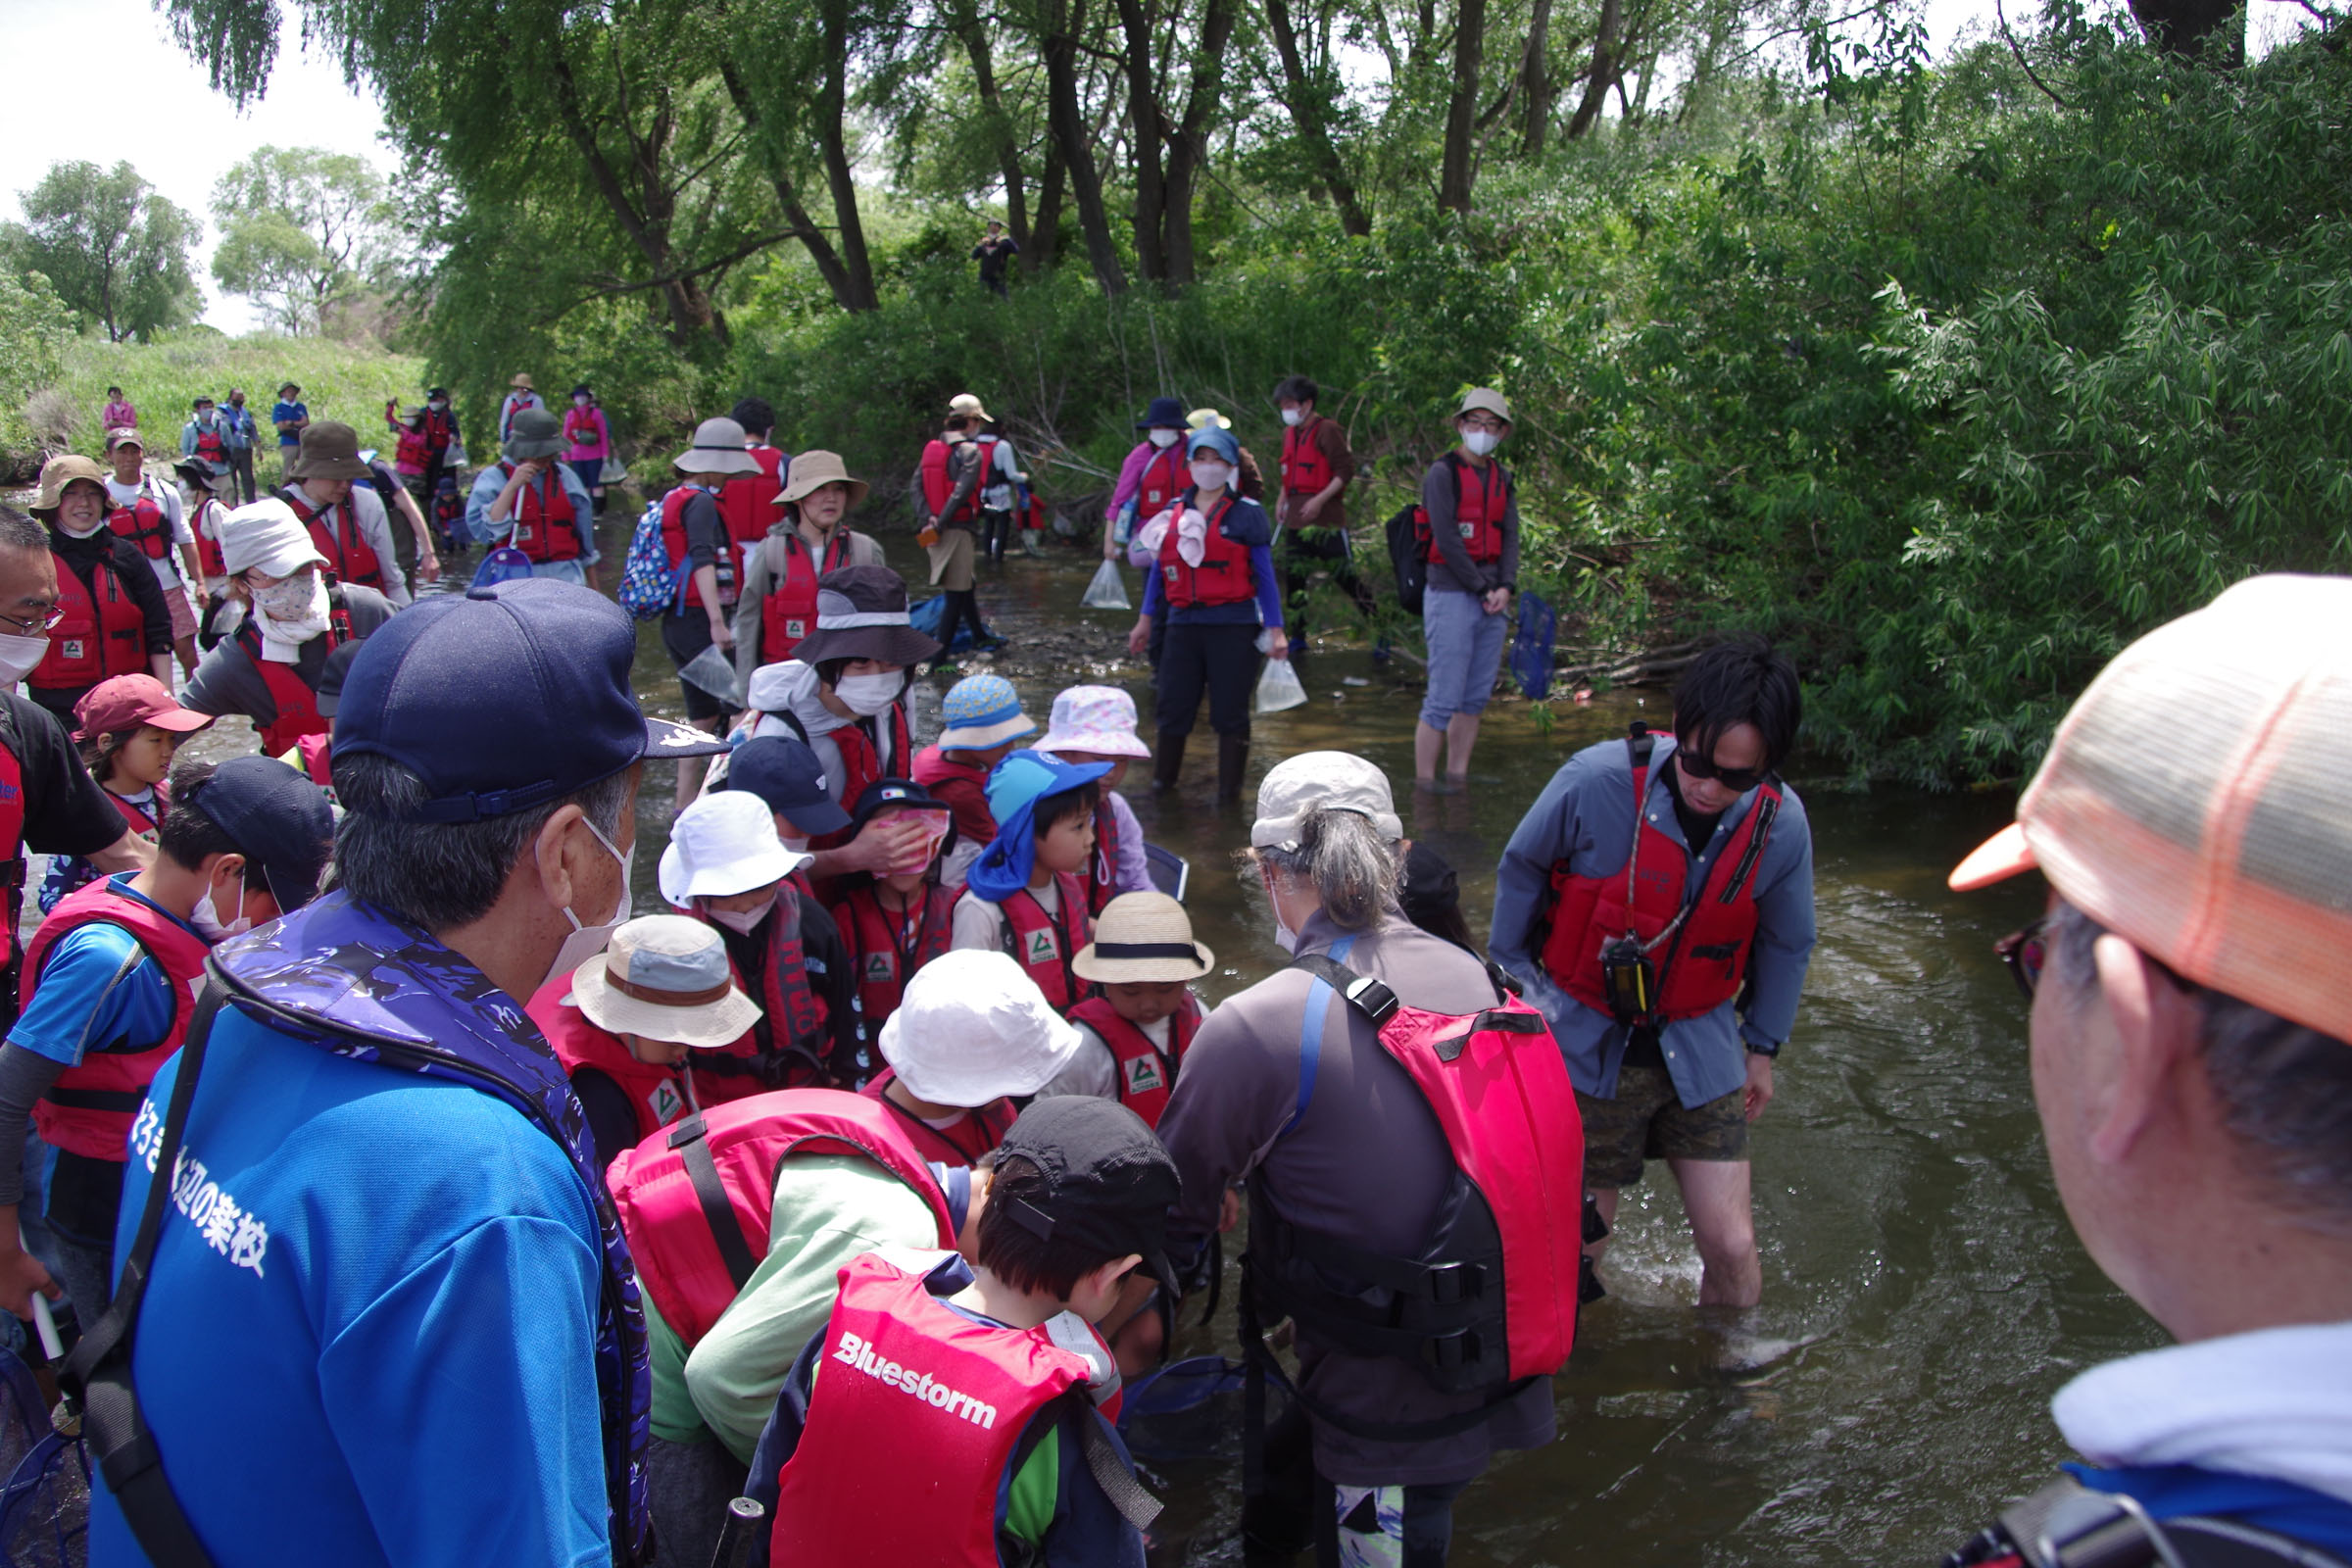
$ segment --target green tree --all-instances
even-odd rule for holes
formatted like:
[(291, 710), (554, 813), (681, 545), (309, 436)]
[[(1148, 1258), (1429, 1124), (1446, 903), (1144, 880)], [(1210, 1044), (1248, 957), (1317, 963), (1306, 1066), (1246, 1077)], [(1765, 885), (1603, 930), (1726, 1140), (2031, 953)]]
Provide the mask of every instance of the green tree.
[(388, 258), (391, 224), (381, 174), (364, 158), (313, 148), (282, 148), (267, 144), (233, 167), (216, 185), (212, 203), (222, 235), (212, 266), (215, 278), (227, 292), (252, 298), (289, 334), (318, 331), (328, 308)]
[(34, 450), (41, 432), (34, 431), (24, 410), (28, 399), (59, 380), (62, 351), (74, 328), (72, 316), (41, 273), (0, 270), (0, 453), (24, 453)]
[(19, 192), (26, 221), (7, 225), (0, 237), (16, 269), (45, 275), (59, 297), (77, 317), (101, 325), (111, 341), (149, 340), (158, 332), (193, 319), (201, 303), (189, 267), (189, 255), (201, 236), (200, 221), (159, 194), (124, 161), (108, 172), (92, 162), (58, 162), (33, 190)]

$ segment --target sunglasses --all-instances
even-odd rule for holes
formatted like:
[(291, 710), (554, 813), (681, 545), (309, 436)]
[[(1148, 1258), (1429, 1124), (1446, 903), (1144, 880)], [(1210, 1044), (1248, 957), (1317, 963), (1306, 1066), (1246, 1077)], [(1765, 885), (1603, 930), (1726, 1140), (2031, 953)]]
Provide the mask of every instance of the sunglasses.
[(2037, 918), (2023, 928), (2001, 939), (1995, 948), (2025, 998), (2032, 1002), (2046, 963), (2048, 948), (2044, 933), (2045, 919)]
[(1740, 769), (1719, 768), (1710, 760), (1700, 757), (1693, 751), (1678, 749), (1675, 755), (1675, 763), (1689, 778), (1718, 782), (1727, 788), (1743, 793), (1758, 786), (1770, 776), (1770, 767)]

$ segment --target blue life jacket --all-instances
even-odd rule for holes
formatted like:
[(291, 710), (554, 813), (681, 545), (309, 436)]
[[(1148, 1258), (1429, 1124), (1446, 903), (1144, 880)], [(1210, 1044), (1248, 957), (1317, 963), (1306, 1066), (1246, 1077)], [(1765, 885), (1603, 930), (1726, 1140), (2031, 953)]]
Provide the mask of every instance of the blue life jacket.
[(2069, 1475), (2001, 1514), (2000, 1521), (1945, 1559), (1946, 1568), (2074, 1568), (2093, 1562), (2104, 1568), (2131, 1568), (2177, 1559), (2185, 1568), (2243, 1568), (2274, 1563), (2315, 1568), (2352, 1564), (2352, 1501), (2282, 1480), (2181, 1465), (2107, 1468), (2069, 1463)]

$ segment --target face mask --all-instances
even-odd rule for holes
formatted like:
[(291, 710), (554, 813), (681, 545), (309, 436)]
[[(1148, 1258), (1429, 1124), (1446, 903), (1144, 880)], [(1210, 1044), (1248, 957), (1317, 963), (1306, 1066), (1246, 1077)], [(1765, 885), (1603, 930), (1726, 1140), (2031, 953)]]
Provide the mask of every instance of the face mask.
[(447, 406), (446, 400), (432, 400), (428, 406), (432, 409), (436, 411), (445, 409)]
[(1205, 462), (1196, 461), (1190, 465), (1190, 473), (1196, 486), (1202, 490), (1220, 490), (1227, 484), (1232, 471), (1231, 466), (1221, 462)]
[(209, 882), (204, 894), (191, 910), (189, 922), (207, 942), (216, 944), (250, 929), (253, 921), (242, 913), (246, 891), (244, 871), (239, 869), (239, 892), (236, 905), (240, 911), (236, 919), (226, 922), (220, 921)]
[(1155, 428), (1148, 431), (1148, 440), (1153, 447), (1164, 450), (1175, 445), (1181, 437), (1181, 432), (1170, 429)]
[(574, 969), (582, 962), (605, 949), (614, 929), (630, 917), (632, 895), (630, 884), (634, 848), (626, 856), (613, 847), (605, 834), (583, 818), (584, 823), (600, 845), (621, 864), (621, 875), (615, 908), (608, 918), (593, 924), (584, 924), (567, 905), (563, 911), (574, 929), (564, 941), (541, 985)]
[(746, 910), (735, 910), (708, 908), (704, 911), (710, 919), (740, 935), (751, 935), (766, 917), (771, 906)]
[(576, 407), (584, 408), (588, 406), (590, 399), (584, 395), (575, 396), (572, 400)]
[(323, 579), (314, 575), (294, 577), (256, 591), (254, 597), (258, 611), (274, 621), (291, 623), (323, 616), (327, 611)]
[(1281, 416), (1283, 423), (1287, 426), (1295, 426), (1301, 422), (1304, 411), (1294, 408), (1281, 411)]
[(0, 634), (0, 684), (14, 685), (29, 674), (46, 657), (50, 644), (49, 636), (28, 636), (14, 634)]
[(897, 699), (904, 685), (903, 674), (894, 673), (889, 675), (865, 674), (845, 676), (835, 685), (835, 693), (853, 711), (862, 716), (872, 716), (887, 710)]
[(1299, 935), (1284, 921), (1281, 906), (1275, 894), (1272, 876), (1269, 871), (1262, 878), (1275, 927), (1275, 942), (1287, 954), (1296, 954)]
[(1502, 436), (1498, 432), (1477, 429), (1469, 429), (1462, 432), (1463, 445), (1473, 455), (1483, 457), (1492, 453), (1499, 444)]
[(59, 530), (69, 537), (78, 540), (90, 538), (106, 527), (103, 514), (99, 520), (86, 528), (74, 528), (65, 524), (61, 516), (58, 524)]

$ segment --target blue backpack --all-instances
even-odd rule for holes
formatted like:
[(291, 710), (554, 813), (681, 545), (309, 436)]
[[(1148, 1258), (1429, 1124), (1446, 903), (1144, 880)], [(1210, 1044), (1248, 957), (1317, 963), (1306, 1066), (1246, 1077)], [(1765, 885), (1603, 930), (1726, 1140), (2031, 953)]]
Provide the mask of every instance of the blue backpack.
[(649, 502), (632, 534), (617, 590), (617, 603), (636, 619), (651, 619), (681, 609), (687, 572), (671, 566), (663, 538), (662, 521), (663, 502), (659, 499)]

